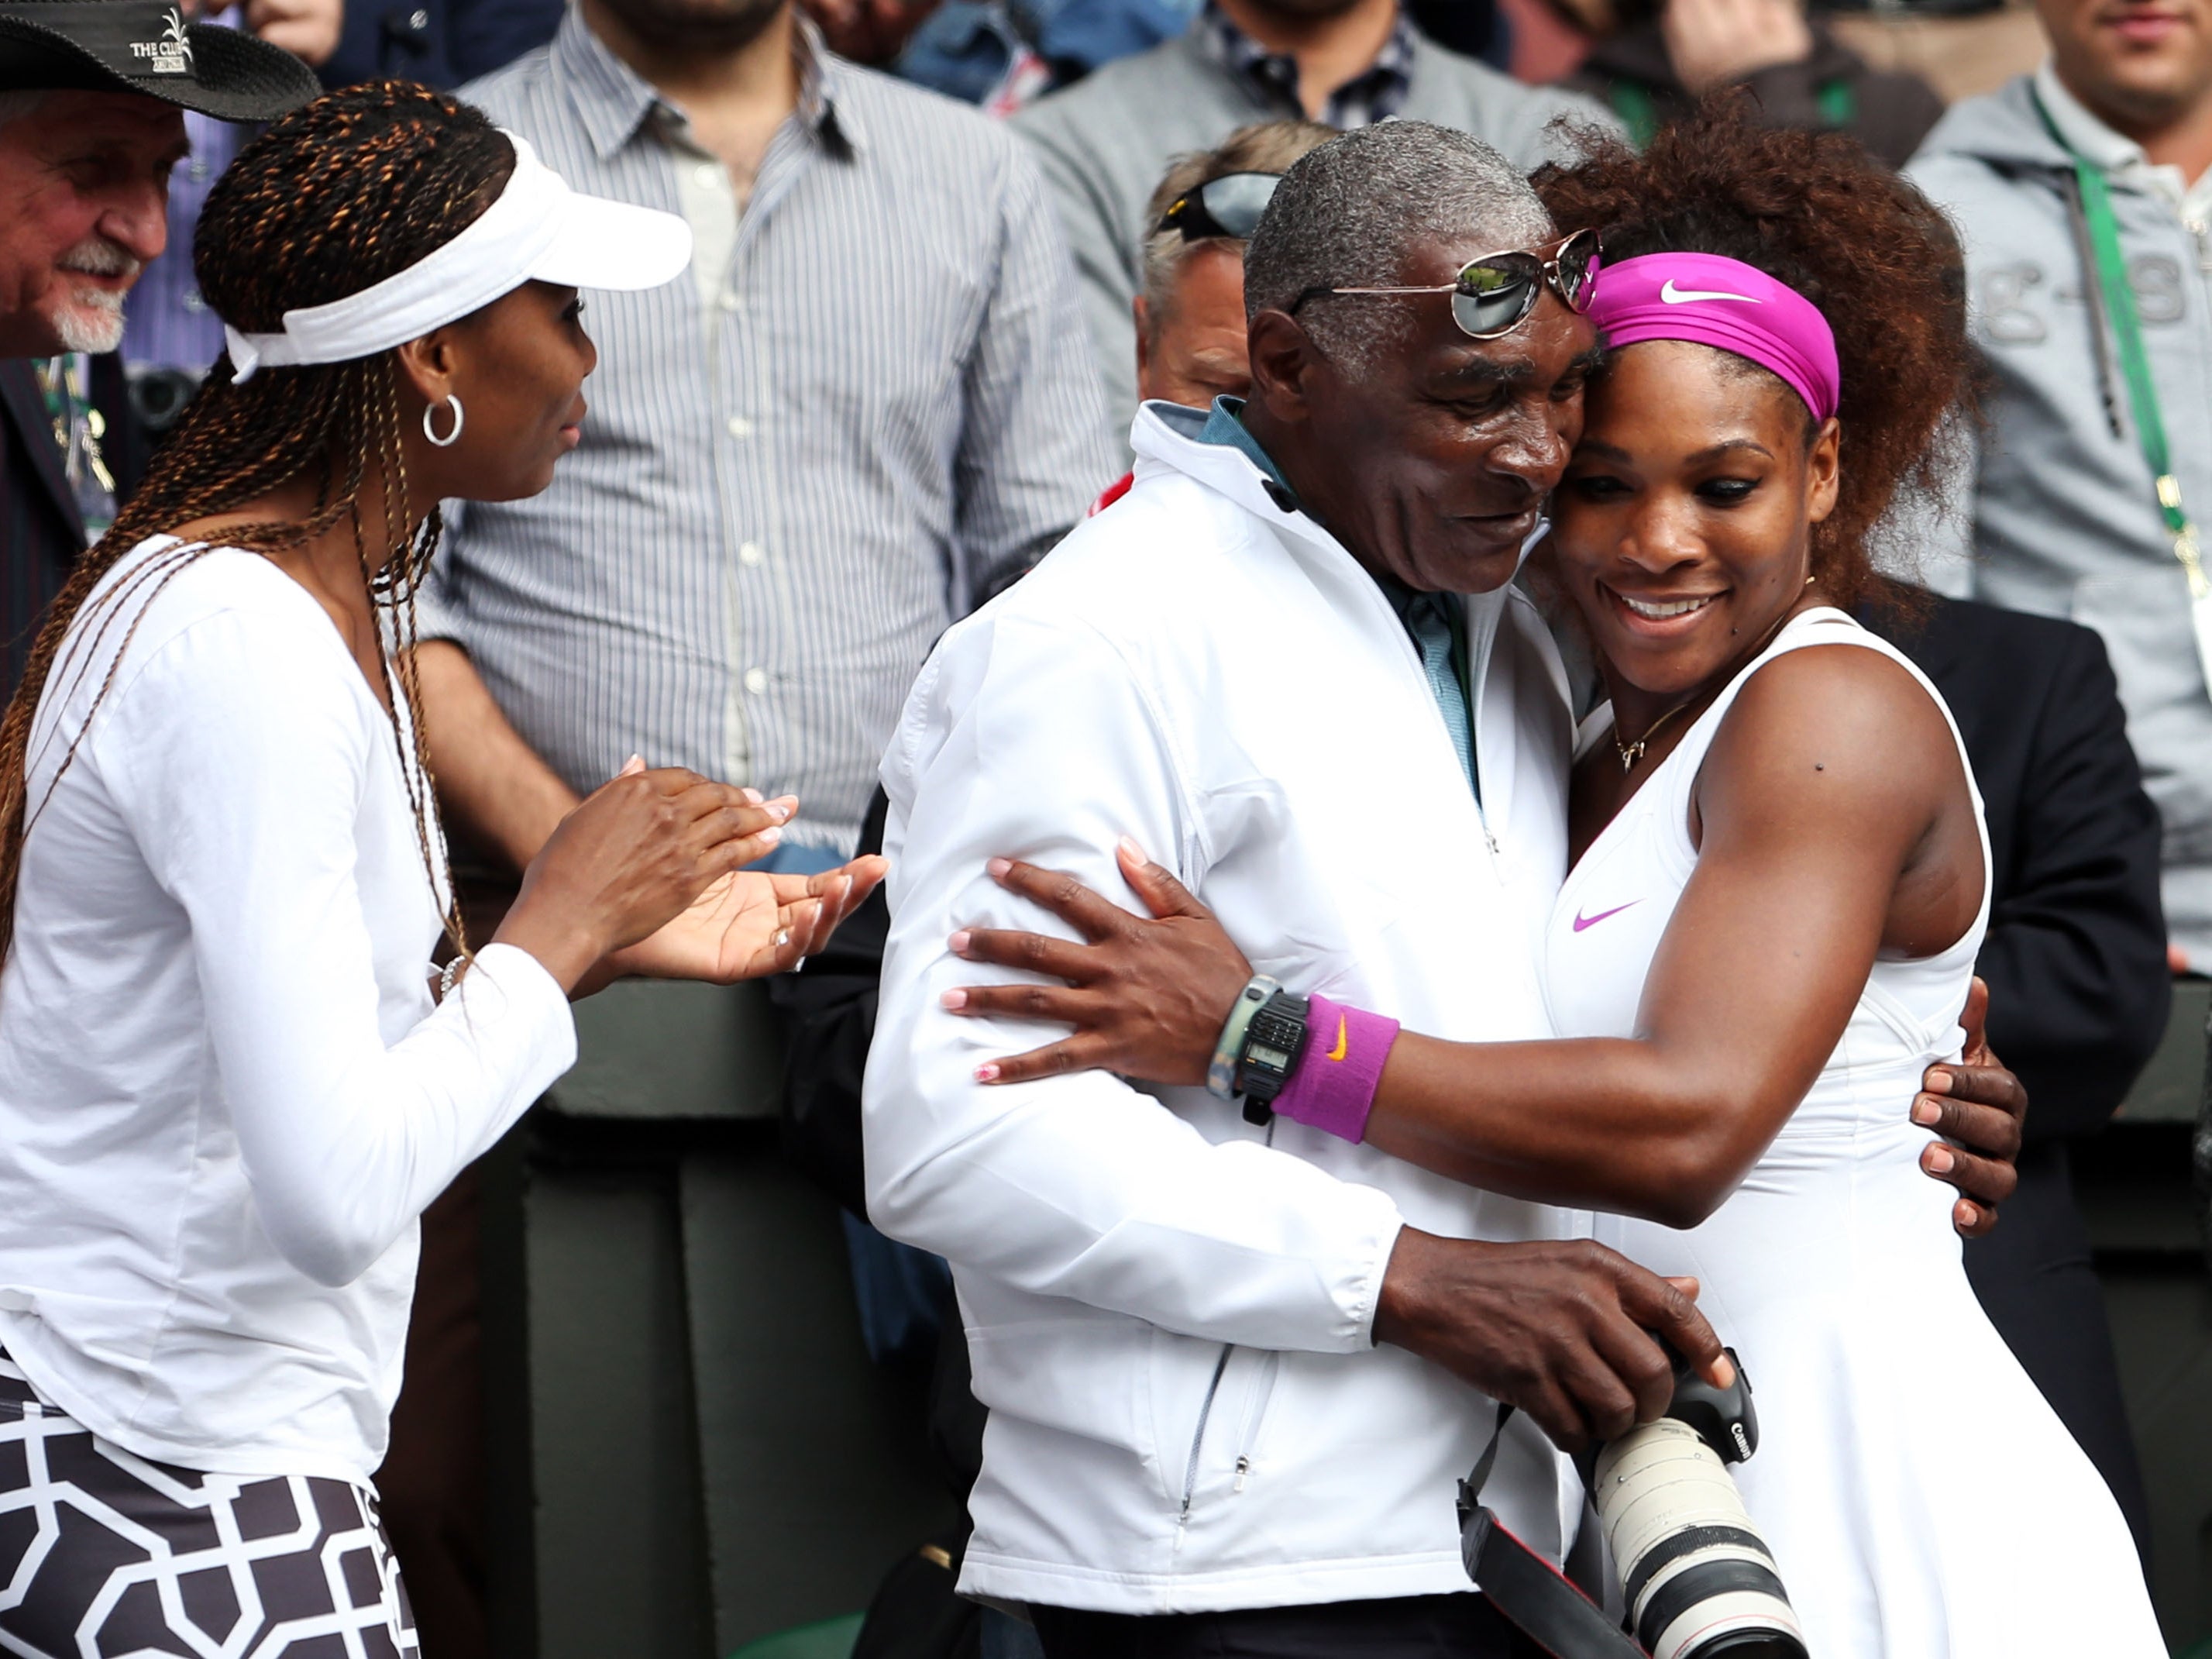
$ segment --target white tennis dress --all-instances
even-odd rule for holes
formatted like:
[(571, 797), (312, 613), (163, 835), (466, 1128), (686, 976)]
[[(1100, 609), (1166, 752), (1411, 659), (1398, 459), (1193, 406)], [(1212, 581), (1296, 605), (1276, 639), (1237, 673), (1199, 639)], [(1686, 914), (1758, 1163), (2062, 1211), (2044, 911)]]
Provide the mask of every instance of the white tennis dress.
[[(1933, 958), (1877, 961), (1839, 1046), (1775, 1141), (1715, 1215), (1689, 1231), (1610, 1215), (1594, 1217), (1595, 1237), (1661, 1273), (1698, 1277), (1702, 1310), (1741, 1358), (1754, 1388), (1761, 1445), (1735, 1476), (1804, 1624), (1813, 1659), (2159, 1659), (2165, 1654), (2128, 1528), (2100, 1477), (1978, 1309), (1948, 1215), (1954, 1194), (1917, 1166), (1930, 1135), (1908, 1113), (1926, 1065), (1960, 1054), (1958, 1018), (1988, 921), (1987, 878), (1980, 915), (1964, 938)], [(1688, 833), (1691, 791), (1705, 757), (1742, 685), (1769, 660), (1806, 646), (1840, 644), (1875, 650), (1901, 664), (1942, 707), (1933, 686), (1901, 653), (1837, 610), (1803, 612), (1723, 692), (1586, 853), (1561, 890), (1543, 944), (1544, 988), (1557, 1034), (1567, 1038), (1632, 1036), (1651, 960), (1698, 858)]]

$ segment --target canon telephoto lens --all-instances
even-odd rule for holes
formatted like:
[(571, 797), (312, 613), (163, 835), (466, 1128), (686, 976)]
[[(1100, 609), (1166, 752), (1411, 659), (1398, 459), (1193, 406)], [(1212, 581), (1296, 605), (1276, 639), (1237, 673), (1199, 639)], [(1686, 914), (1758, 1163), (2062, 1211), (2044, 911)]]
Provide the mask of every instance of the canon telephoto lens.
[(1808, 1659), (1805, 1641), (1770, 1551), (1747, 1512), (1732, 1475), (1711, 1445), (1691, 1424), (1670, 1417), (1637, 1428), (1597, 1453), (1592, 1496), (1620, 1579), (1636, 1639), (1656, 1659)]

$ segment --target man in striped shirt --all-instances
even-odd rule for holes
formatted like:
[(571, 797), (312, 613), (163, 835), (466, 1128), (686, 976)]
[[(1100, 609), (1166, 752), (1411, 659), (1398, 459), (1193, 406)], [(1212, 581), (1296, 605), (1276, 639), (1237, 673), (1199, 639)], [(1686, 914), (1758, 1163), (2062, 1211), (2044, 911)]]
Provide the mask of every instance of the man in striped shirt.
[(579, 188), (684, 214), (698, 239), (692, 279), (637, 295), (593, 296), (586, 324), (602, 349), (581, 446), (539, 498), (457, 512), (423, 611), (423, 677), (439, 780), (457, 818), (520, 865), (582, 791), (611, 776), (632, 752), (801, 800), (779, 854), (792, 867), (834, 863), (850, 851), (894, 718), (931, 643), (996, 571), (1058, 538), (1117, 470), (1096, 365), (1051, 206), (1019, 143), (974, 112), (835, 58), (785, 0), (581, 0), (550, 47), (464, 89)]
[[(568, 810), (634, 754), (800, 799), (775, 858), (787, 871), (826, 868), (850, 851), (896, 717), (932, 643), (999, 569), (1026, 562), (1075, 522), (1120, 465), (1055, 218), (1025, 149), (974, 111), (834, 58), (785, 0), (579, 0), (549, 46), (463, 89), (579, 189), (684, 214), (697, 245), (691, 276), (644, 295), (592, 295), (585, 324), (600, 349), (580, 444), (537, 499), (456, 512), (421, 611), (423, 703), (444, 806), (485, 850), (524, 866)], [(480, 1409), (476, 1403), (476, 1224), (465, 1189), (426, 1217), (422, 1282), (392, 1459), (380, 1477), (431, 1651), (483, 1652)], [(775, 1097), (761, 1073), (702, 1081), (681, 1060), (752, 1047), (763, 1012), (669, 988), (626, 986), (599, 1009), (583, 1040), (586, 1063), (619, 1080), (623, 1101), (556, 1104), (626, 1118), (622, 1168), (594, 1172), (690, 1249), (725, 1235), (701, 1220), (697, 1194), (731, 1191), (724, 1122)], [(706, 1490), (780, 1508), (782, 1553), (722, 1538), (727, 1512), (708, 1510), (723, 1604), (718, 1651), (757, 1635), (762, 1607), (792, 1607), (782, 1566), (823, 1553), (870, 1563), (906, 1545), (896, 1491), (875, 1492), (865, 1521), (777, 1488), (742, 1446), (702, 1431), (696, 1450)], [(568, 1254), (534, 1261), (532, 1297), (574, 1311), (604, 1283), (659, 1283), (620, 1231), (562, 1235)], [(595, 1378), (652, 1399), (684, 1355), (719, 1352), (714, 1326), (660, 1350), (598, 1356)], [(802, 1233), (774, 1261), (731, 1261), (707, 1243), (684, 1268), (696, 1284), (775, 1279), (828, 1239)], [(657, 972), (714, 976), (712, 927), (657, 935)], [(664, 1516), (671, 1536), (696, 1524), (678, 1492), (641, 1487), (597, 1499)], [(772, 1409), (720, 1370), (696, 1383), (720, 1421)], [(533, 1398), (565, 1386), (562, 1353), (535, 1345)], [(859, 1232), (851, 1248), (894, 1278), (913, 1261)], [(540, 1582), (539, 1618), (560, 1623), (568, 1586)], [(555, 1149), (532, 1177), (542, 1193), (578, 1153)], [(568, 1278), (552, 1261), (592, 1260), (602, 1279)], [(578, 1603), (605, 1618), (600, 1586), (577, 1586)], [(536, 1120), (541, 1141), (567, 1132), (559, 1113)], [(854, 1419), (846, 1439), (882, 1431)]]

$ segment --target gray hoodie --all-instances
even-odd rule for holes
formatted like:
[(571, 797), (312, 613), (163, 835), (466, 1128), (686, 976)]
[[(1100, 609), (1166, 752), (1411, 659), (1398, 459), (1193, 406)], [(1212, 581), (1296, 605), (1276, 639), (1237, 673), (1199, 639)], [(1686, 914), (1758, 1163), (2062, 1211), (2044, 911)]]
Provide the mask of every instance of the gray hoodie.
[[(1972, 596), (2016, 610), (2070, 618), (2095, 629), (2107, 645), (2146, 785), (2163, 817), (2163, 895), (2170, 935), (2201, 969), (2212, 969), (2212, 702), (2193, 642), (2187, 586), (2154, 497), (2111, 332), (2089, 302), (2085, 271), (2094, 271), (2069, 155), (2041, 123), (2024, 76), (1993, 94), (1957, 104), (1930, 135), (1906, 173), (1954, 218), (1965, 246), (1972, 331), (1991, 376), (1972, 505), (1973, 556), (1967, 565)], [(2113, 174), (2110, 190), (2177, 477), (2191, 513), (2212, 524), (2212, 256), (2166, 199)]]

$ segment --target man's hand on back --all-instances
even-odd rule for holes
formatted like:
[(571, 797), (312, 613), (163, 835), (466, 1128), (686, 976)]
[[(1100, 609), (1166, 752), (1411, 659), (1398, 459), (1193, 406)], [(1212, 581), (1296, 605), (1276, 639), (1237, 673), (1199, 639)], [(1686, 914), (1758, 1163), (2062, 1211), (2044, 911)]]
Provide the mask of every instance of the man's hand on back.
[(1375, 1337), (1443, 1365), (1494, 1399), (1527, 1412), (1563, 1449), (1576, 1451), (1591, 1439), (1607, 1440), (1662, 1414), (1673, 1394), (1673, 1363), (1661, 1340), (1718, 1384), (1734, 1373), (1715, 1332), (1694, 1305), (1694, 1289), (1659, 1277), (1592, 1241), (1504, 1244), (1439, 1237), (1409, 1227), (1402, 1230), (1388, 1266), (1375, 1320)]

